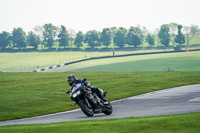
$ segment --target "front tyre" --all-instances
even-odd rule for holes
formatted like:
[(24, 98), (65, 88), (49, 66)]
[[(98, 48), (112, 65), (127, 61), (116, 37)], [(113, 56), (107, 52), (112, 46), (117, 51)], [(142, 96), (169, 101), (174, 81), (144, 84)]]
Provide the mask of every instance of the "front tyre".
[(105, 106), (105, 110), (102, 112), (107, 115), (108, 115), (112, 114), (113, 110), (112, 105), (111, 106), (110, 102), (107, 103), (109, 104)]
[(86, 104), (81, 100), (79, 103), (79, 105), (84, 114), (88, 116), (88, 117), (92, 117), (94, 114), (92, 107), (88, 101), (88, 104)]

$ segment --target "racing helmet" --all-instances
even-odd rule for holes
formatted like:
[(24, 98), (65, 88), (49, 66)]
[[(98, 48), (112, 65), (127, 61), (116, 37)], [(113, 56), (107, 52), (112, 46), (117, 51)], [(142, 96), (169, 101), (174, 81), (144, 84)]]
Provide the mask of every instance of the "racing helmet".
[(77, 79), (78, 78), (74, 75), (72, 74), (68, 76), (67, 80), (69, 85), (72, 86), (75, 82), (76, 84)]

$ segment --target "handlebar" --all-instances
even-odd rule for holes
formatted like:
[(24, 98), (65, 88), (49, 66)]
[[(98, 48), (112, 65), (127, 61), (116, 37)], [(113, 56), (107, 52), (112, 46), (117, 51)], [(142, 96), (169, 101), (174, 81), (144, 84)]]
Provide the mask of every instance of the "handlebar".
[[(82, 85), (85, 89), (85, 85), (83, 83), (88, 79), (84, 78), (82, 81)], [(71, 93), (71, 91), (69, 90), (67, 90), (66, 93), (67, 94)]]
[(67, 89), (66, 94), (68, 94), (72, 91), (68, 90)]
[(83, 84), (87, 79), (85, 77), (82, 81)]

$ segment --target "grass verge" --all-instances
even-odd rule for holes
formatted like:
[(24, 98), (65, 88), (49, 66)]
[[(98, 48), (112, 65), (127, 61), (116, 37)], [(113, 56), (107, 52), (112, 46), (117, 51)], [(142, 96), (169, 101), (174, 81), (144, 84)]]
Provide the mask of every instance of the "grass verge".
[(47, 132), (50, 133), (61, 133), (65, 132), (76, 133), (82, 132), (80, 133), (133, 133), (131, 132), (138, 133), (175, 133), (198, 133), (200, 130), (199, 121), (200, 117), (200, 113), (193, 113), (191, 114), (184, 114), (165, 116), (148, 117), (138, 118), (131, 118), (117, 119), (101, 120), (85, 121), (58, 123), (54, 124), (28, 125), (22, 125), (6, 126), (0, 127), (0, 132), (5, 133), (13, 133), (11, 132), (19, 133), (23, 132), (24, 133), (36, 133), (34, 132), (41, 133)]
[(176, 71), (200, 71), (200, 58), (193, 58), (187, 57), (189, 58), (177, 57), (172, 57), (172, 58), (154, 59), (142, 60), (138, 61), (134, 61), (118, 63), (103, 65), (96, 66), (92, 67), (83, 68), (75, 70), (71, 70), (73, 71), (80, 72), (93, 72), (98, 71), (117, 72), (121, 72), (140, 71), (168, 71), (168, 69)]
[(196, 52), (167, 53), (159, 54), (143, 55), (124, 57), (119, 57), (110, 59), (110, 58), (106, 59), (92, 60), (78, 63), (53, 69), (47, 70), (44, 72), (50, 72), (68, 70), (83, 72), (100, 71), (124, 72), (133, 71), (162, 71), (164, 67), (165, 68), (174, 68), (176, 72), (177, 71), (200, 71), (200, 51), (194, 51)]
[[(71, 102), (69, 96), (66, 96), (65, 91), (70, 88), (67, 83), (66, 79), (68, 75), (72, 73), (65, 73), (0, 73), (0, 121), (29, 117), (42, 115), (64, 111), (74, 109), (78, 107), (72, 106), (73, 102)], [(200, 72), (87, 72), (89, 73), (73, 72), (78, 78), (82, 78), (86, 77), (90, 81), (92, 85), (100, 88), (108, 92), (107, 96), (109, 100), (114, 100), (124, 98), (141, 94), (158, 90), (180, 86), (200, 83)]]
[[(72, 52), (66, 51), (68, 52), (41, 52), (17, 53), (0, 53), (0, 71), (7, 72), (26, 72), (31, 70), (35, 70), (35, 69), (47, 67), (55, 65), (63, 64), (65, 63), (79, 60), (93, 57), (106, 56), (112, 56), (112, 51), (108, 52)], [(119, 51), (115, 53), (117, 55), (135, 53), (142, 52), (146, 52), (163, 51), (161, 50), (145, 50), (143, 51)]]

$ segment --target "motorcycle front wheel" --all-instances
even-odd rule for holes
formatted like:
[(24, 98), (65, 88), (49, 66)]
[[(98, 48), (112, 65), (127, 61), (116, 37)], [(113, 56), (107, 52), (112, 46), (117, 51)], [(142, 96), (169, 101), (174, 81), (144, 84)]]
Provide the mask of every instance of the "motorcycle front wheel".
[(79, 105), (84, 114), (88, 116), (88, 117), (92, 117), (94, 114), (92, 107), (88, 101), (88, 104), (86, 104), (81, 100), (79, 103)]
[(112, 105), (110, 103), (110, 101), (107, 106), (106, 104), (105, 111), (102, 112), (107, 115), (108, 115), (112, 114), (113, 110)]

